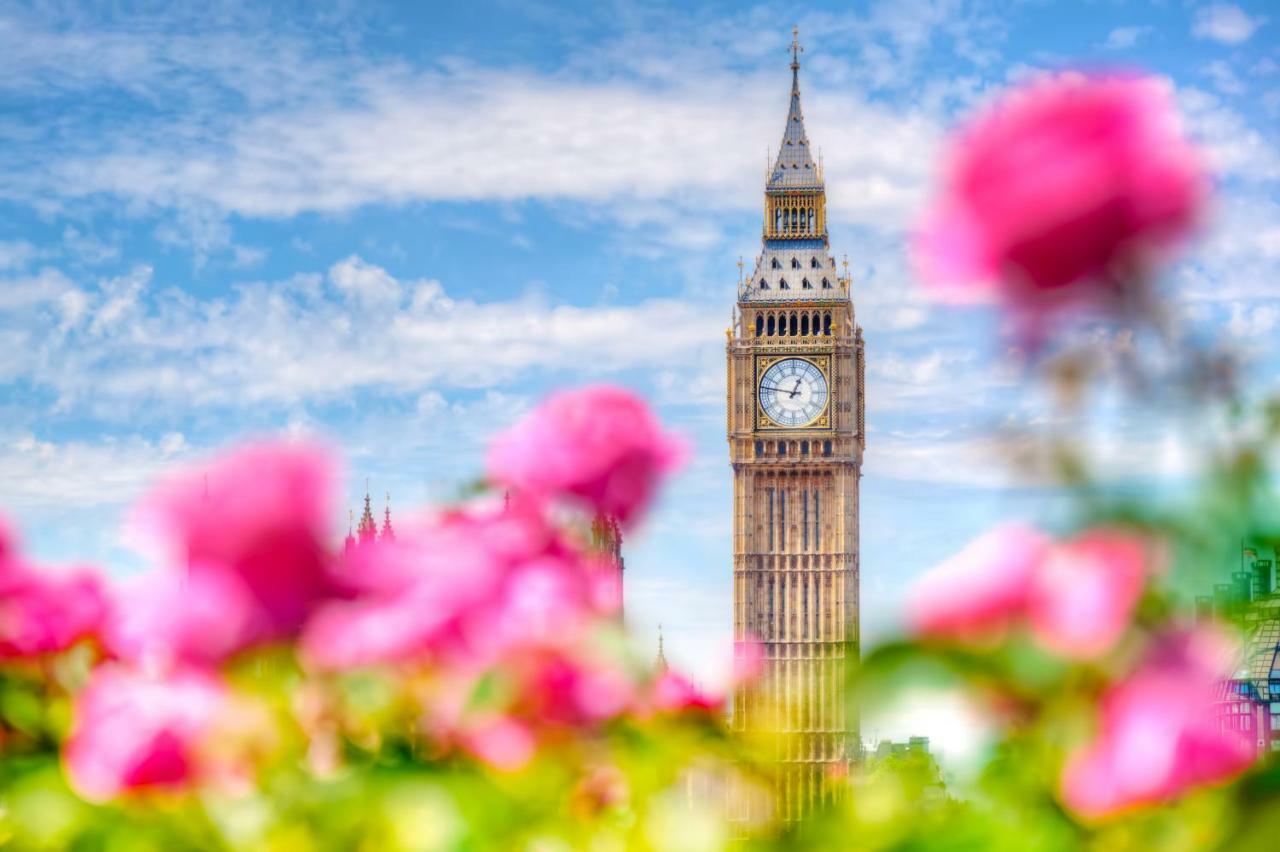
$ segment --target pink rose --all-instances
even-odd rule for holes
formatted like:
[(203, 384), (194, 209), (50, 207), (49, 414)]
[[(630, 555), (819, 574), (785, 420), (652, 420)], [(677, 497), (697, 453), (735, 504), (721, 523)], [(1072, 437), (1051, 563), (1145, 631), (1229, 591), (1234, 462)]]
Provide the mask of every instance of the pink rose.
[(302, 644), (304, 659), (315, 666), (333, 668), (434, 660), (480, 668), (496, 662), (513, 649), (526, 646), (572, 642), (580, 630), (614, 608), (615, 598), (600, 594), (599, 565), (563, 541), (547, 523), (537, 505), (514, 499), (508, 507), (479, 506), (446, 515), (419, 529), (406, 525), (396, 542), (363, 548), (337, 572), (349, 599), (330, 601), (307, 624)]
[(63, 651), (80, 641), (98, 636), (110, 607), (104, 587), (97, 573), (88, 569), (64, 571), (31, 565), (21, 560), (17, 552), (16, 538), (0, 518), (0, 660), (21, 658)]
[(1070, 755), (1062, 774), (1061, 791), (1065, 804), (1085, 819), (1100, 819), (1122, 811), (1174, 798), (1196, 787), (1224, 782), (1245, 770), (1254, 760), (1251, 746), (1238, 731), (1220, 730), (1215, 703), (1223, 681), (1231, 675), (1235, 649), (1229, 639), (1216, 630), (1199, 628), (1194, 632), (1166, 637), (1138, 669), (1103, 696), (1100, 710), (1099, 729), (1094, 741)]
[(629, 672), (607, 657), (586, 652), (532, 651), (517, 659), (507, 661), (504, 670), (514, 689), (514, 704), (525, 718), (541, 726), (588, 726), (620, 715), (630, 707), (635, 695), (635, 688)]
[(914, 586), (907, 600), (907, 619), (914, 632), (928, 638), (980, 642), (998, 639), (1023, 616), (1034, 573), (1052, 545), (1047, 537), (1028, 526), (1009, 524), (990, 531), (926, 574)]
[(1130, 624), (1134, 611), (1143, 592), (1152, 564), (1151, 546), (1147, 540), (1120, 530), (1088, 531), (1075, 539), (1053, 546), (1034, 572), (1028, 602), (1028, 618), (1033, 636), (1046, 649), (1065, 657), (1081, 659), (1096, 657), (1112, 648)]
[(664, 431), (645, 403), (630, 392), (610, 386), (595, 386), (555, 394), (494, 441), (487, 459), (488, 477), (496, 484), (543, 498), (571, 497), (586, 502), (594, 512), (614, 518), (626, 527), (646, 509), (663, 475), (675, 468), (682, 454), (680, 444)]
[(687, 678), (671, 669), (659, 674), (652, 687), (649, 702), (653, 710), (662, 713), (702, 712), (711, 713), (718, 711), (722, 703), (721, 697), (703, 692)]
[(101, 801), (129, 793), (150, 790), (180, 791), (210, 777), (200, 753), (228, 697), (224, 684), (210, 674), (187, 670), (154, 677), (110, 663), (96, 669), (75, 702), (72, 729), (63, 754), (68, 777), (74, 789), (86, 799)]
[(1186, 234), (1199, 217), (1209, 185), (1199, 155), (1183, 137), (1168, 88), (1154, 79), (1064, 73), (1032, 82), (1006, 96), (956, 137), (948, 154), (941, 197), (926, 218), (915, 248), (925, 279), (941, 287), (961, 286), (972, 293), (998, 281), (1005, 300), (1036, 312), (1060, 297), (1097, 297), (1111, 294)]
[[(313, 607), (331, 593), (328, 577), (329, 515), (334, 466), (327, 453), (316, 447), (289, 443), (251, 445), (231, 452), (203, 469), (174, 477), (160, 485), (139, 507), (137, 518), (143, 528), (166, 546), (172, 567), (186, 567), (192, 574), (226, 571), (239, 580), (253, 599), (254, 638), (264, 641), (287, 637), (296, 632)], [(209, 585), (226, 586), (221, 580), (212, 580)]]
[(1054, 654), (1075, 659), (1094, 658), (1111, 649), (1128, 628), (1150, 573), (1158, 567), (1150, 539), (1117, 529), (1093, 529), (1065, 542), (1055, 542), (1028, 527), (1009, 525), (991, 531), (918, 580), (907, 602), (908, 619), (915, 633), (928, 638), (983, 644), (999, 641), (1011, 628), (1028, 627), (1035, 642)]
[(117, 603), (105, 632), (106, 647), (121, 659), (151, 667), (181, 665), (216, 665), (243, 648), (254, 638), (255, 603), (247, 587), (236, 574), (225, 570), (193, 570), (187, 577), (173, 571), (156, 571), (131, 579), (116, 596)]
[(501, 771), (513, 772), (523, 768), (530, 762), (536, 752), (537, 742), (532, 730), (522, 721), (506, 717), (495, 717), (471, 724), (460, 736), (461, 744), (467, 751), (492, 767)]

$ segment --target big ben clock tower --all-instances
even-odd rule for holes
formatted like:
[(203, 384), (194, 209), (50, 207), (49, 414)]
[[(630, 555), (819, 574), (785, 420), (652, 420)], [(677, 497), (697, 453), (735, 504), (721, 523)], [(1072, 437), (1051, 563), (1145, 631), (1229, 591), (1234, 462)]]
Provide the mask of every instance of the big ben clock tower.
[(823, 778), (847, 768), (859, 749), (856, 723), (845, 714), (842, 686), (846, 666), (856, 658), (859, 632), (859, 480), (864, 447), (864, 356), (861, 330), (855, 323), (847, 273), (841, 276), (828, 246), (823, 173), (814, 160), (804, 126), (798, 81), (800, 45), (793, 39), (790, 105), (781, 145), (766, 182), (762, 249), (751, 275), (740, 281), (734, 320), (728, 334), (728, 442), (734, 482), (733, 514), (734, 634), (738, 654), (749, 640), (762, 644), (765, 668), (759, 683), (734, 695), (732, 722), (735, 730), (777, 734), (778, 801), (783, 819), (797, 819), (828, 794)]

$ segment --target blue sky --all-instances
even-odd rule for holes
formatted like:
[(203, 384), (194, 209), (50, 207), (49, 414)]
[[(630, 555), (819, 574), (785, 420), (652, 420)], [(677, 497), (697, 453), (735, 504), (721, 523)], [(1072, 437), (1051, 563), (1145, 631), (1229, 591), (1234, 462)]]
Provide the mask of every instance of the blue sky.
[[(925, 198), (938, 143), (954, 120), (1027, 74), (1068, 65), (1142, 67), (1171, 81), (1189, 130), (1209, 151), (1221, 188), (1213, 223), (1166, 283), (1184, 318), (1239, 343), (1258, 380), (1274, 386), (1278, 308), (1270, 294), (1280, 269), (1280, 13), (1263, 3), (1105, 2), (966, 3), (901, 0), (873, 4), (351, 3), (318, 13), (308, 4), (0, 4), (0, 504), (17, 519), (37, 556), (107, 562), (123, 573), (141, 565), (119, 529), (123, 509), (158, 470), (259, 433), (323, 433), (344, 448), (349, 462), (345, 499), (356, 507), (367, 475), (377, 498), (390, 491), (395, 511), (450, 496), (478, 470), (484, 441), (551, 388), (607, 379), (641, 390), (696, 449), (644, 531), (628, 543), (628, 614), (647, 637), (663, 622), (669, 655), (711, 679), (730, 625), (729, 476), (723, 430), (724, 332), (734, 297), (738, 258), (758, 252), (764, 159), (783, 131), (789, 82), (787, 45), (796, 22), (806, 49), (802, 79), (808, 135), (825, 157), (833, 253), (848, 254), (858, 321), (866, 328), (869, 441), (862, 499), (864, 625), (871, 638), (890, 630), (905, 583), (999, 517), (1053, 513), (1053, 492), (1009, 474), (993, 432), (1041, 422), (1044, 402), (1022, 388), (988, 309), (933, 307), (920, 294), (904, 258), (904, 234)], [(1184, 454), (1163, 436), (1133, 428), (1104, 448), (1125, 459), (1144, 449), (1175, 470)]]

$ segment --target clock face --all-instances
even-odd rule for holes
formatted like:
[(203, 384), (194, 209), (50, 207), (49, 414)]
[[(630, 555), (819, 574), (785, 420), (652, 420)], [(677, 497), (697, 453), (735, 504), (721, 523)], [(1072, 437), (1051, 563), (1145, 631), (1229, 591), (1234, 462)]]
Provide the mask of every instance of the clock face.
[(828, 400), (828, 388), (825, 376), (812, 362), (799, 358), (787, 358), (773, 364), (765, 372), (760, 381), (758, 393), (761, 406), (768, 417), (778, 425), (786, 427), (798, 427), (812, 422), (826, 407)]

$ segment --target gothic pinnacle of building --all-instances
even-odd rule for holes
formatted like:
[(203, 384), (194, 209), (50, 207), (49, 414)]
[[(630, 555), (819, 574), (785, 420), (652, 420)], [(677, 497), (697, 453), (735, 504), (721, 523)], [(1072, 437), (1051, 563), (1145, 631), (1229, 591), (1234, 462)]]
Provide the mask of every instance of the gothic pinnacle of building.
[(386, 502), (384, 510), (384, 519), (380, 535), (383, 540), (390, 541), (395, 541), (395, 535), (391, 520), (390, 499), (390, 494), (386, 493)]
[[(731, 723), (735, 730), (776, 734), (779, 787), (775, 801), (783, 819), (798, 819), (835, 791), (824, 780), (845, 769), (860, 753), (857, 725), (846, 716), (842, 687), (845, 670), (856, 661), (859, 631), (859, 483), (864, 446), (864, 345), (855, 319), (848, 274), (841, 274), (829, 247), (824, 176), (813, 155), (805, 127), (800, 88), (800, 45), (793, 29), (790, 101), (781, 143), (765, 180), (762, 247), (750, 277), (740, 273), (732, 324), (727, 335), (727, 433), (733, 477), (733, 555), (735, 652), (747, 655), (751, 641), (762, 645), (765, 663), (760, 682), (733, 695)], [(747, 820), (756, 806), (744, 799), (734, 805)]]
[(354, 513), (349, 511), (349, 523), (348, 532), (344, 542), (344, 550), (349, 552), (355, 548), (371, 544), (377, 541), (391, 542), (396, 539), (391, 517), (389, 492), (387, 495), (381, 532), (373, 512), (371, 497), (367, 483), (363, 509), (358, 523), (356, 523), (353, 531)]

